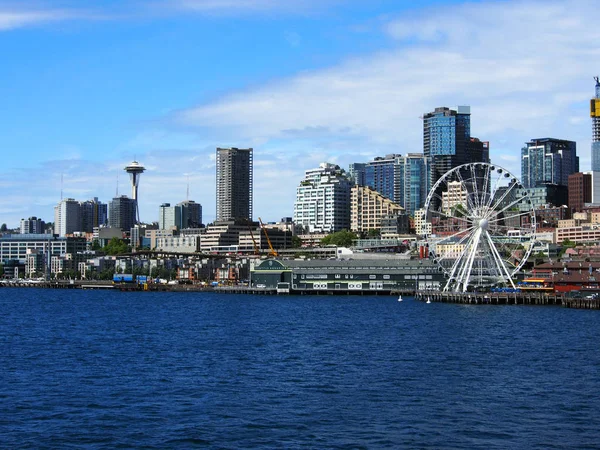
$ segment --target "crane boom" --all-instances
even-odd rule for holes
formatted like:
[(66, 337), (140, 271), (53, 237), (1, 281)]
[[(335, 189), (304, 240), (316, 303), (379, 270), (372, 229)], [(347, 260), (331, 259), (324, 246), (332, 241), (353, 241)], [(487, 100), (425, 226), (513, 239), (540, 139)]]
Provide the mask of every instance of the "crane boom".
[(259, 222), (261, 226), (261, 228), (265, 235), (270, 250), (269, 252), (269, 256), (277, 257), (279, 255), (278, 254), (274, 249), (271, 243), (270, 239), (262, 221), (260, 217), (259, 218)]
[(249, 224), (249, 229), (250, 233), (254, 248), (255, 254), (258, 255), (260, 254), (260, 250), (257, 244), (252, 231), (252, 226), (253, 225)]

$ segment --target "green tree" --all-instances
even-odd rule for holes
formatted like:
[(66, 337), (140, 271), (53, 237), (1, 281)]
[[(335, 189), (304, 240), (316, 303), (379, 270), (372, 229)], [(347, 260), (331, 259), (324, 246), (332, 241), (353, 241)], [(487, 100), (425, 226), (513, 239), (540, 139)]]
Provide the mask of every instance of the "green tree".
[(562, 257), (568, 248), (573, 248), (576, 246), (576, 242), (574, 242), (568, 239), (566, 239), (562, 241), (561, 245), (561, 249), (559, 253), (559, 257)]
[(342, 230), (337, 232), (329, 234), (321, 240), (321, 245), (332, 245), (344, 247), (348, 247), (352, 245), (353, 241), (357, 240), (358, 236), (354, 233), (347, 230)]
[(98, 278), (101, 280), (110, 280), (112, 279), (115, 272), (114, 273), (114, 269), (104, 269), (98, 274)]
[(104, 248), (105, 253), (108, 255), (119, 255), (129, 253), (131, 252), (131, 248), (123, 239), (117, 238), (112, 238), (109, 242)]
[(7, 227), (6, 223), (3, 223), (0, 227), (0, 232), (5, 232), (7, 231)]
[(291, 244), (292, 248), (300, 248), (302, 245), (302, 239), (296, 235), (293, 235), (291, 239)]
[(95, 251), (101, 250), (102, 248), (99, 241), (96, 239), (94, 239), (92, 243), (91, 249)]
[(369, 229), (367, 233), (367, 237), (370, 239), (378, 239), (381, 237), (381, 233), (379, 229)]

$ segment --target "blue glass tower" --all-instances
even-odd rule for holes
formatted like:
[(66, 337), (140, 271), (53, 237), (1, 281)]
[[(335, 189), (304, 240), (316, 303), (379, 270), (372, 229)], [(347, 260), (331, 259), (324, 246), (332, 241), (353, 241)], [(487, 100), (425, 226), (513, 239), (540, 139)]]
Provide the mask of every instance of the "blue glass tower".
[(576, 154), (576, 143), (573, 141), (549, 138), (536, 139), (526, 143), (526, 147), (523, 147), (521, 151), (521, 182), (525, 188), (534, 188), (537, 186), (545, 184), (551, 184), (563, 186), (568, 186), (568, 176), (579, 171), (579, 159)]
[(429, 184), (432, 185), (443, 175), (454, 167), (469, 162), (473, 162), (469, 154), (470, 140), (470, 106), (459, 106), (455, 108), (439, 107), (423, 116), (423, 153), (428, 160)]

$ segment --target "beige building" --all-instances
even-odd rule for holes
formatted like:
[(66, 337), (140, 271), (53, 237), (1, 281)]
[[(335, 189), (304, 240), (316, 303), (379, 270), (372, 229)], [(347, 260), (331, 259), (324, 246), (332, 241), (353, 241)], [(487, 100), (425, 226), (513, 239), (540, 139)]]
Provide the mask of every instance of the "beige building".
[(600, 226), (596, 225), (579, 226), (556, 228), (556, 243), (558, 244), (562, 243), (566, 239), (578, 243), (596, 243), (600, 241)]
[(431, 223), (426, 222), (426, 211), (422, 209), (415, 210), (414, 217), (415, 234), (422, 236), (426, 235), (431, 234), (432, 230)]
[(467, 190), (463, 188), (462, 183), (459, 181), (448, 182), (448, 191), (442, 193), (442, 209), (445, 213), (449, 213), (454, 207), (460, 205), (466, 209), (467, 203)]
[(380, 229), (383, 217), (387, 216), (399, 214), (405, 210), (401, 206), (369, 187), (354, 185), (351, 190), (351, 210), (350, 214), (351, 220), (351, 230), (354, 232), (366, 232), (371, 229)]
[(463, 252), (465, 248), (465, 243), (457, 243), (455, 242), (453, 243), (437, 244), (435, 247), (436, 254), (438, 257), (453, 258), (458, 258)]

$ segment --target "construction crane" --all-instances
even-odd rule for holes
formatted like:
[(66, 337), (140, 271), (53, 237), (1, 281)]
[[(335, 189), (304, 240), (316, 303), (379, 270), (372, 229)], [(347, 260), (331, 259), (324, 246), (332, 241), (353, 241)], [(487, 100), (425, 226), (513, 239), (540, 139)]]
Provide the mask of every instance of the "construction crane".
[(273, 257), (277, 257), (279, 255), (278, 254), (274, 249), (269, 238), (267, 231), (260, 217), (258, 217), (261, 228), (264, 233), (270, 250), (268, 255)]
[(250, 222), (249, 225), (248, 225), (250, 233), (254, 248), (255, 254), (258, 255), (260, 254), (260, 249), (257, 244), (252, 231), (252, 225)]

